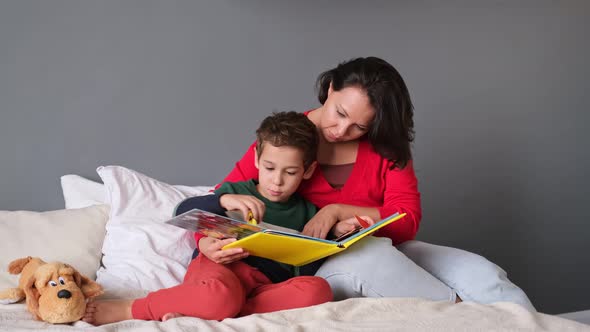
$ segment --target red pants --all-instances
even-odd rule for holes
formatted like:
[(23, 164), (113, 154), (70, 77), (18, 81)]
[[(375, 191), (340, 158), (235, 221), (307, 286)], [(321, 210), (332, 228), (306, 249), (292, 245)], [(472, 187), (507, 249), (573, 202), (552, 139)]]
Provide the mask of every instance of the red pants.
[(134, 319), (153, 320), (160, 320), (164, 314), (174, 312), (189, 316), (213, 320), (222, 320), (227, 318), (309, 306), (324, 303), (332, 300), (332, 292), (328, 283), (320, 277), (310, 276), (295, 277), (283, 282), (274, 284), (260, 271), (243, 262), (239, 261), (225, 265), (214, 263), (203, 255), (199, 254), (190, 264), (182, 284), (177, 286), (152, 292), (144, 298), (135, 300), (132, 306), (132, 315)]

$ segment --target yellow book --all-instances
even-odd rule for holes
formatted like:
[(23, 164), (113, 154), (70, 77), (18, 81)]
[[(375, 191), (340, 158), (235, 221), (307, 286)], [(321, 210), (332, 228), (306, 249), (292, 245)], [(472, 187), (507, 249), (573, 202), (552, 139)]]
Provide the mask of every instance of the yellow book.
[(197, 209), (194, 209), (169, 220), (166, 223), (197, 232), (216, 238), (237, 238), (237, 241), (227, 245), (222, 249), (233, 248), (243, 248), (248, 251), (250, 255), (257, 256), (296, 266), (304, 265), (325, 257), (341, 252), (364, 237), (389, 224), (404, 217), (405, 213), (396, 213), (366, 228), (359, 228), (344, 237), (333, 240), (323, 239), (302, 235), (296, 231), (262, 222), (256, 225)]

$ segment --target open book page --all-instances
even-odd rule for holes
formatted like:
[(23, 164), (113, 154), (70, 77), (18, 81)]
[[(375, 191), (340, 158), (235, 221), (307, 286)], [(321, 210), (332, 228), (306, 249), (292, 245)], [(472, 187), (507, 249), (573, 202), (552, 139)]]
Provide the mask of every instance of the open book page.
[[(301, 234), (298, 231), (290, 228), (279, 226), (272, 224), (264, 222), (260, 222), (260, 223), (256, 225), (258, 226), (265, 229), (278, 231), (280, 232), (292, 234)], [(241, 211), (226, 211), (226, 215), (230, 218), (236, 220), (244, 221), (244, 219)]]
[(257, 225), (264, 228), (267, 230), (277, 231), (282, 233), (297, 234), (301, 234), (298, 231), (293, 229), (280, 226), (264, 222), (261, 222)]
[(373, 233), (379, 229), (387, 225), (404, 217), (407, 213), (401, 213), (401, 214), (397, 212), (385, 218), (366, 228), (362, 228), (358, 231), (351, 234), (344, 239), (340, 240), (340, 244), (346, 247), (348, 247), (358, 241), (364, 237), (369, 235)]
[(195, 209), (182, 214), (165, 222), (182, 228), (201, 233), (207, 236), (221, 239), (224, 238), (234, 238), (241, 239), (261, 231), (263, 230), (263, 228), (253, 225), (204, 211)]

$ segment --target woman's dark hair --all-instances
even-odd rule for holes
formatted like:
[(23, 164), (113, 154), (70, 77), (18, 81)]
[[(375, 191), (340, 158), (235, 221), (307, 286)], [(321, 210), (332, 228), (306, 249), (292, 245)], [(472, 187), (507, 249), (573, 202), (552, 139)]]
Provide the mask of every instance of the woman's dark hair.
[(412, 158), (410, 144), (414, 139), (413, 107), (408, 90), (400, 74), (391, 64), (377, 57), (369, 57), (365, 58), (357, 58), (340, 64), (335, 68), (327, 71), (319, 75), (316, 84), (319, 102), (323, 105), (327, 99), (330, 82), (334, 91), (338, 91), (344, 88), (353, 86), (358, 87), (365, 91), (375, 112), (375, 117), (367, 134), (369, 140), (376, 152), (393, 163), (392, 168), (398, 167), (402, 170)]

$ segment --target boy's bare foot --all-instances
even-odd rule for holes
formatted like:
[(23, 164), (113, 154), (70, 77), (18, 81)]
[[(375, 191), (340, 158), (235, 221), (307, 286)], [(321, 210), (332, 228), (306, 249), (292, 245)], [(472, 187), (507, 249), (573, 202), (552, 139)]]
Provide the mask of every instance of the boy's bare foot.
[(162, 316), (162, 322), (164, 322), (170, 319), (181, 317), (184, 317), (184, 315), (179, 313), (166, 313), (166, 314)]
[(85, 314), (82, 320), (86, 322), (97, 326), (100, 325), (133, 319), (131, 311), (133, 300), (105, 300), (103, 301), (92, 301), (87, 304)]

